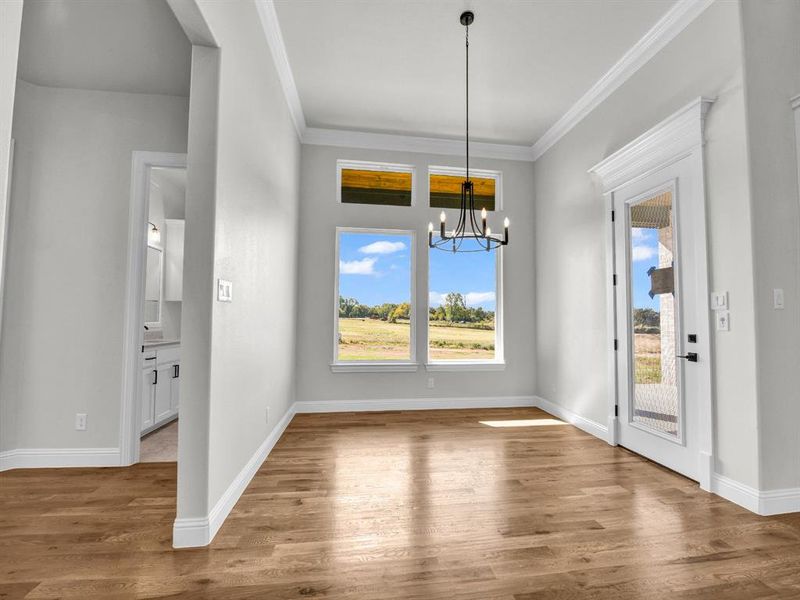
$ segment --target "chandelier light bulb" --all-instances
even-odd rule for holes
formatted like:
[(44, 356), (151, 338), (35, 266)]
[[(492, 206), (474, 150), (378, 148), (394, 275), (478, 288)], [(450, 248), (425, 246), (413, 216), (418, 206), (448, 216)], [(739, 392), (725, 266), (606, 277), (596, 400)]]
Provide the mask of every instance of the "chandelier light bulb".
[(510, 221), (508, 217), (507, 216), (504, 220), (504, 228), (509, 228), (510, 222)]
[(485, 207), (481, 209), (481, 217), (482, 219), (486, 219), (487, 217), (487, 211)]
[(446, 215), (444, 211), (443, 210), (440, 214), (440, 220), (443, 224), (446, 220)]
[(429, 222), (428, 230), (429, 232), (433, 232), (434, 228), (433, 223), (431, 222)]
[(484, 234), (488, 237), (491, 236), (491, 228), (489, 227), (486, 228), (486, 233)]

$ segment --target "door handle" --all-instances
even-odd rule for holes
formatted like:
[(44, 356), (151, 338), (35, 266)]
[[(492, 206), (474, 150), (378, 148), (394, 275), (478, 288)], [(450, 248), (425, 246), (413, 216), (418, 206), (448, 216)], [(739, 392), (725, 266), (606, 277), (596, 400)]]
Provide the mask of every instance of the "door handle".
[(154, 376), (153, 385), (157, 385), (158, 381), (158, 372), (155, 368), (153, 371)]
[(685, 359), (689, 362), (694, 362), (694, 363), (698, 362), (698, 354), (694, 352), (689, 352), (685, 355), (678, 355), (675, 357)]

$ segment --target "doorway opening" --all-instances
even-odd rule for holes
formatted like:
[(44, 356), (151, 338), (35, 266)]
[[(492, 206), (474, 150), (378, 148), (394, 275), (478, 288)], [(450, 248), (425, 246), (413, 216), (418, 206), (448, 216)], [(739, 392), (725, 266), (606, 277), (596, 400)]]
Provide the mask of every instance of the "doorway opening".
[(149, 171), (147, 242), (145, 273), (145, 293), (143, 311), (144, 328), (142, 350), (142, 385), (141, 390), (142, 416), (139, 462), (177, 462), (177, 424), (180, 395), (180, 354), (186, 189), (186, 168), (151, 167)]
[(177, 447), (181, 373), (180, 368), (185, 216), (186, 202), (186, 154), (134, 152), (133, 158), (129, 242), (129, 259), (124, 357), (123, 398), (121, 425), (121, 448), (124, 464), (143, 462), (177, 462)]

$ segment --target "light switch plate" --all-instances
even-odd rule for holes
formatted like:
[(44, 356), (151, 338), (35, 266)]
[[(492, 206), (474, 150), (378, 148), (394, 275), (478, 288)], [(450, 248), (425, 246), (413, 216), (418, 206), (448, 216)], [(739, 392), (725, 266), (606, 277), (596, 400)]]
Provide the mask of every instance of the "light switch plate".
[(711, 309), (716, 311), (717, 310), (726, 310), (728, 307), (728, 292), (711, 292)]
[(77, 413), (75, 417), (75, 429), (79, 431), (85, 431), (87, 428), (87, 413)]
[(773, 289), (773, 305), (775, 310), (781, 310), (785, 308), (784, 290), (779, 288)]
[(222, 279), (218, 279), (218, 293), (217, 300), (221, 302), (232, 302), (232, 282)]
[(729, 311), (717, 311), (716, 314), (716, 331), (730, 331), (730, 316)]

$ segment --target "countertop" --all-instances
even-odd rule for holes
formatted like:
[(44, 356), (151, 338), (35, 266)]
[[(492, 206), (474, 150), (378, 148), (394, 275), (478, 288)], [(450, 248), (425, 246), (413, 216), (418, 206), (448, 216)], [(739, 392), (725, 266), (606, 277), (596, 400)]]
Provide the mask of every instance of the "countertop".
[(180, 339), (159, 339), (157, 340), (148, 340), (143, 342), (143, 347), (145, 350), (174, 345), (180, 345)]

